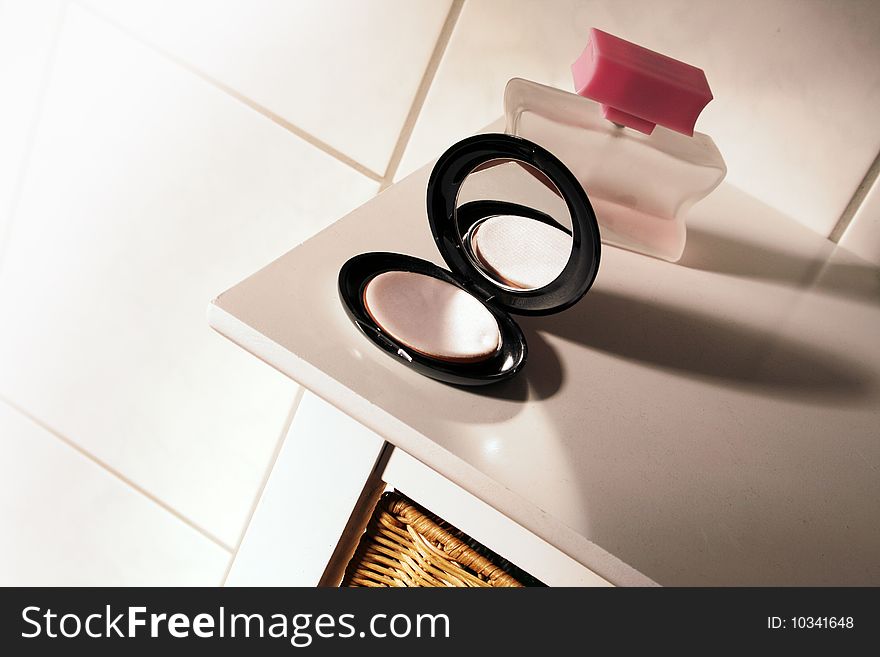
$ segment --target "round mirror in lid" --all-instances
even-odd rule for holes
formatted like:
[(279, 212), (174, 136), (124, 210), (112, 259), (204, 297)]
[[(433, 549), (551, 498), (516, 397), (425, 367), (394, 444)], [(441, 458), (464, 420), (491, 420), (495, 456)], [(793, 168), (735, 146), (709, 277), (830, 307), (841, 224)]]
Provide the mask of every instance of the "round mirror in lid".
[(561, 192), (542, 172), (526, 162), (512, 159), (495, 159), (480, 165), (465, 178), (458, 192), (455, 211), (457, 227), (466, 253), (484, 276), (494, 283), (512, 290), (532, 290), (546, 287), (561, 274), (570, 256), (572, 240), (571, 218)]
[(427, 189), (428, 216), (433, 236), (441, 254), (451, 269), (462, 277), (483, 297), (512, 313), (528, 315), (548, 314), (562, 310), (577, 302), (589, 289), (597, 273), (600, 257), (600, 240), (595, 215), (584, 190), (567, 168), (547, 150), (525, 139), (505, 134), (486, 134), (472, 137), (457, 143), (441, 156), (434, 168)]

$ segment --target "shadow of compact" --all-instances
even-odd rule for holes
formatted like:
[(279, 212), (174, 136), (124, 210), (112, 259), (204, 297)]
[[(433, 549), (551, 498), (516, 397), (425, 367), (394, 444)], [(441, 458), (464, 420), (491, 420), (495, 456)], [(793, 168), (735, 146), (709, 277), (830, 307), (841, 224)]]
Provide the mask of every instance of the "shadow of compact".
[[(857, 403), (874, 386), (871, 373), (858, 364), (813, 345), (776, 334), (732, 323), (701, 312), (670, 305), (634, 299), (594, 288), (579, 304), (561, 314), (537, 318), (524, 318), (520, 321), (529, 333), (539, 330), (585, 346), (658, 368), (675, 371), (691, 377), (710, 380), (735, 387), (761, 389), (768, 393), (848, 404)], [(562, 374), (552, 372), (552, 365), (557, 359), (542, 361), (541, 377), (547, 380), (547, 396), (558, 390)]]

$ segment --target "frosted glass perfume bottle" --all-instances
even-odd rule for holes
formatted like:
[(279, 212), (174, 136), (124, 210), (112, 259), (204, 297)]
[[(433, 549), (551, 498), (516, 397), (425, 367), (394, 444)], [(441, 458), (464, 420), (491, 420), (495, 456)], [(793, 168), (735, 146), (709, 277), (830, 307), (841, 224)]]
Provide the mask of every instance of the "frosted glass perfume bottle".
[(594, 29), (586, 49), (572, 67), (579, 95), (517, 78), (507, 83), (504, 99), (507, 133), (527, 138), (547, 148), (568, 166), (587, 191), (597, 216), (603, 242), (671, 261), (680, 259), (686, 243), (685, 215), (692, 205), (715, 189), (726, 175), (726, 164), (710, 136), (692, 131), (697, 117), (712, 96), (702, 70)]

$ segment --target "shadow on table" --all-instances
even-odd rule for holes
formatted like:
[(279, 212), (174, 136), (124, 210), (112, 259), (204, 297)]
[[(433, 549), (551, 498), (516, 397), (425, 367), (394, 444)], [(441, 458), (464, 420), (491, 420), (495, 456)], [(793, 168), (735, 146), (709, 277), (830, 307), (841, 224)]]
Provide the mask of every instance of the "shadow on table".
[[(662, 369), (680, 372), (684, 375), (742, 388), (758, 388), (768, 393), (830, 401), (855, 403), (869, 392), (874, 383), (872, 374), (855, 362), (811, 344), (737, 324), (694, 310), (627, 297), (594, 288), (579, 304), (563, 313), (537, 319), (525, 318), (520, 322), (530, 331), (537, 329), (579, 344)], [(552, 374), (545, 368), (541, 375), (548, 378), (547, 391), (556, 391), (563, 373)]]
[[(731, 386), (761, 389), (771, 394), (855, 403), (871, 389), (874, 375), (857, 362), (812, 344), (686, 308), (631, 298), (594, 288), (576, 306), (560, 314), (535, 318), (517, 317), (529, 344), (529, 359), (523, 372), (512, 381), (478, 390), (482, 394), (513, 401), (550, 398), (559, 390), (565, 378), (564, 363), (541, 334), (550, 334), (630, 360)], [(794, 253), (781, 244), (779, 248), (748, 240), (748, 227), (765, 220), (803, 230), (780, 212), (727, 183), (716, 190), (717, 200), (697, 210), (695, 225), (689, 226), (686, 251), (677, 266), (769, 281), (800, 288), (814, 287), (824, 293), (869, 302), (880, 302), (880, 269), (855, 258), (831, 257), (835, 245), (814, 241), (815, 257)], [(743, 236), (715, 234), (705, 224), (736, 225), (737, 219), (743, 222)]]
[(846, 263), (830, 261), (820, 258), (812, 259), (726, 235), (713, 234), (702, 228), (689, 228), (687, 247), (679, 265), (691, 268), (739, 276), (745, 276), (777, 282), (797, 287), (806, 287), (813, 283), (819, 291), (849, 298), (866, 300), (880, 303), (880, 268), (855, 262)]
[[(682, 259), (678, 262), (679, 266), (737, 276), (760, 279), (796, 287), (815, 286), (818, 291), (848, 298), (880, 302), (880, 269), (854, 256), (850, 259), (830, 256), (835, 247), (830, 241), (824, 243), (827, 248), (817, 248), (814, 256), (794, 253), (783, 240), (777, 245), (748, 239), (750, 230), (759, 230), (761, 222), (769, 222), (779, 227), (776, 233), (784, 233), (784, 226), (790, 224), (794, 232), (804, 230), (789, 217), (732, 185), (724, 183), (710, 197), (694, 208), (688, 222), (687, 244)], [(713, 225), (742, 226), (742, 230), (735, 235), (715, 233), (711, 229)]]

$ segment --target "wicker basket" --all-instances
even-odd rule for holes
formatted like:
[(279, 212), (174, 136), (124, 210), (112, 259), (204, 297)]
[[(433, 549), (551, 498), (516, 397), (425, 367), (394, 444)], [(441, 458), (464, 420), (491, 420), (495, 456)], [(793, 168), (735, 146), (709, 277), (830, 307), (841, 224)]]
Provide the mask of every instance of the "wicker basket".
[(447, 523), (425, 511), (399, 493), (389, 492), (381, 497), (356, 550), (346, 569), (341, 586), (391, 587), (517, 587), (542, 584)]

